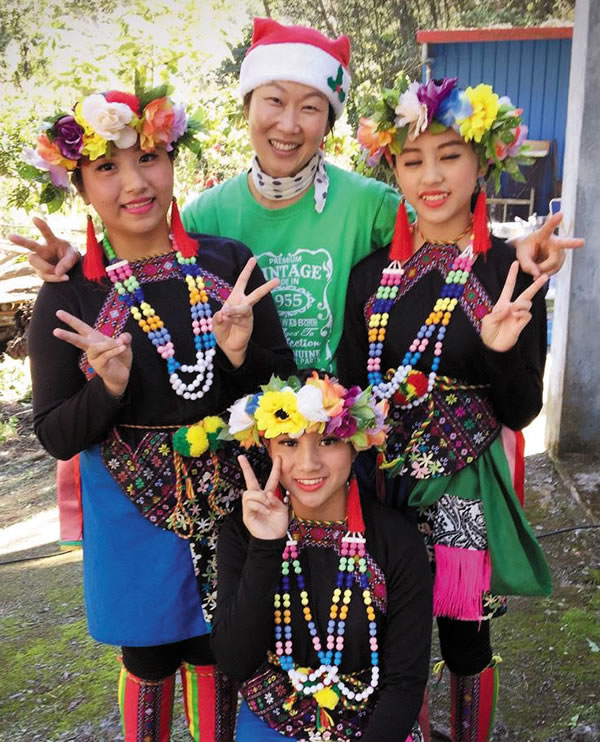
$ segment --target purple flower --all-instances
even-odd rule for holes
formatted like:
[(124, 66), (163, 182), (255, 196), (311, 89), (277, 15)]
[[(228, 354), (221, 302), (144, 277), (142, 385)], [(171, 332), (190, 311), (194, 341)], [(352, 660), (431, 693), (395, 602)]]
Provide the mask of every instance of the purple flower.
[(428, 125), (430, 124), (436, 113), (441, 103), (450, 93), (457, 82), (457, 78), (444, 78), (439, 85), (435, 80), (431, 80), (425, 85), (420, 85), (417, 91), (417, 97), (419, 101), (427, 106), (428, 116)]
[(363, 392), (359, 386), (354, 386), (349, 388), (346, 392), (344, 399), (344, 408), (351, 408), (356, 402)]
[(71, 115), (60, 118), (54, 125), (53, 130), (55, 143), (64, 157), (73, 160), (78, 160), (81, 155), (83, 144), (83, 130)]
[(376, 432), (382, 429), (384, 425), (385, 416), (381, 408), (377, 406), (377, 404), (374, 399), (371, 399), (368, 405), (369, 409), (373, 412), (375, 419), (373, 423), (368, 430), (368, 432)]
[(174, 118), (171, 131), (172, 141), (175, 141), (181, 137), (185, 132), (187, 128), (187, 115), (184, 106), (180, 104), (173, 104), (173, 108)]
[(357, 422), (351, 414), (349, 409), (345, 408), (341, 414), (331, 419), (326, 428), (326, 434), (331, 435), (332, 434), (343, 439), (349, 439), (355, 434), (358, 428)]

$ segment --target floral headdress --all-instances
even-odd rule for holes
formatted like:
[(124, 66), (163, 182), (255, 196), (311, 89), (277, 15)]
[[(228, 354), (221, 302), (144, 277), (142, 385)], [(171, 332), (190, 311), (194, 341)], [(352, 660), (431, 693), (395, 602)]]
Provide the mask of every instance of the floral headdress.
[(357, 451), (374, 446), (382, 446), (385, 440), (384, 420), (387, 413), (387, 403), (378, 402), (371, 394), (370, 387), (363, 391), (357, 386), (346, 389), (334, 378), (326, 375), (321, 379), (315, 370), (303, 384), (295, 375), (285, 380), (273, 375), (268, 384), (261, 387), (261, 391), (253, 395), (248, 395), (235, 402), (229, 409), (230, 414), (226, 436), (238, 440), (245, 447), (259, 445), (262, 438), (271, 439), (282, 434), (295, 438), (307, 432), (317, 432), (323, 435), (334, 435), (352, 444)]
[(161, 147), (170, 152), (182, 144), (199, 155), (199, 144), (193, 136), (199, 127), (198, 122), (188, 117), (183, 106), (172, 102), (168, 95), (168, 86), (164, 85), (147, 91), (138, 90), (136, 94), (114, 91), (92, 94), (79, 101), (70, 112), (62, 111), (43, 121), (35, 149), (26, 149), (23, 154), (24, 163), (19, 170), (22, 177), (42, 183), (40, 202), (46, 204), (51, 212), (60, 208), (69, 189), (69, 174), (79, 166), (82, 156), (93, 160), (109, 155), (113, 146), (123, 149), (133, 146), (139, 138), (140, 148), (146, 152)]
[(522, 123), (522, 109), (516, 108), (507, 96), (499, 97), (490, 85), (482, 84), (464, 89), (456, 87), (457, 78), (446, 78), (425, 83), (412, 82), (401, 73), (394, 89), (384, 89), (372, 118), (361, 118), (357, 137), (369, 168), (378, 165), (382, 156), (391, 164), (391, 156), (401, 154), (407, 140), (414, 141), (422, 132), (441, 133), (451, 127), (468, 142), (472, 141), (482, 170), (494, 179), (495, 189), (499, 191), (501, 172), (507, 172), (513, 179), (523, 182), (524, 178), (519, 168), (532, 162), (526, 156), (527, 148), (523, 144), (527, 134), (527, 126)]

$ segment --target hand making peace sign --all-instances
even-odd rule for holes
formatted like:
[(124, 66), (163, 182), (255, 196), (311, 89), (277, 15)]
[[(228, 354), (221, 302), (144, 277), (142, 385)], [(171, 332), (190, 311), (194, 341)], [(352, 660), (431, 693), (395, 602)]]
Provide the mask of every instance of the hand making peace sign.
[(289, 520), (288, 506), (281, 501), (275, 494), (279, 481), (281, 466), (281, 458), (276, 456), (273, 461), (272, 469), (263, 491), (247, 458), (241, 454), (238, 459), (246, 484), (246, 489), (242, 496), (243, 521), (249, 532), (256, 538), (270, 540), (284, 537), (287, 531)]
[(250, 258), (239, 275), (230, 295), (221, 309), (213, 315), (213, 332), (219, 346), (227, 356), (234, 367), (239, 367), (244, 361), (247, 347), (253, 328), (253, 306), (279, 284), (279, 279), (275, 278), (260, 286), (249, 294), (245, 293), (248, 281), (256, 265), (256, 258)]
[(12, 243), (31, 250), (28, 261), (40, 277), (47, 282), (60, 282), (69, 280), (67, 273), (78, 261), (81, 256), (72, 246), (69, 242), (56, 236), (46, 221), (38, 217), (34, 217), (33, 222), (41, 234), (45, 241), (44, 243), (15, 234), (10, 234), (6, 236)]
[(482, 319), (481, 337), (485, 345), (493, 350), (501, 352), (506, 351), (513, 347), (517, 342), (521, 332), (531, 319), (531, 309), (533, 297), (548, 280), (548, 276), (544, 274), (538, 278), (513, 301), (511, 300), (515, 287), (520, 264), (515, 260), (510, 268), (503, 288), (499, 298), (491, 312)]
[(132, 364), (131, 335), (127, 333), (123, 333), (114, 338), (110, 338), (95, 329), (76, 317), (63, 310), (58, 310), (55, 315), (63, 322), (71, 327), (74, 332), (58, 328), (53, 329), (53, 335), (59, 339), (69, 343), (87, 353), (88, 363), (102, 379), (107, 390), (113, 397), (120, 397), (124, 393), (128, 383)]

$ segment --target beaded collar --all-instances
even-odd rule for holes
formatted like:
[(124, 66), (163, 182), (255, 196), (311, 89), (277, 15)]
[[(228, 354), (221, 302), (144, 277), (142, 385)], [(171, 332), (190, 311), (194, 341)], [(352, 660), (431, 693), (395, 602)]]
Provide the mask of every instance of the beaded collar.
[[(409, 408), (417, 406), (427, 398), (433, 388), (440, 363), (445, 335), (453, 313), (463, 293), (476, 257), (473, 251), (472, 239), (466, 248), (454, 258), (440, 297), (409, 347), (400, 365), (395, 371), (389, 371), (384, 379), (381, 369), (381, 359), (390, 312), (399, 291), (405, 271), (398, 261), (394, 260), (383, 270), (369, 322), (368, 336), (369, 344), (369, 355), (367, 363), (368, 380), (373, 387), (373, 394), (380, 399), (393, 399), (400, 407)], [(428, 346), (435, 333), (432, 366), (428, 374), (414, 368)]]
[[(338, 570), (330, 608), (326, 642), (322, 645), (312, 613), (309, 596), (299, 557), (297, 541), (289, 531), (282, 559), (281, 582), (274, 597), (275, 651), (281, 667), (287, 674), (296, 692), (305, 696), (313, 696), (323, 712), (326, 704), (328, 709), (335, 707), (342, 696), (352, 703), (360, 704), (366, 701), (377, 687), (379, 679), (379, 662), (376, 617), (368, 577), (364, 529), (357, 482), (353, 479), (350, 486), (346, 532), (342, 537)], [(359, 574), (359, 582), (368, 622), (371, 668), (370, 679), (364, 683), (349, 685), (339, 670), (342, 659), (346, 621), (352, 597), (355, 572)], [(321, 664), (315, 669), (297, 667), (292, 657), (293, 649), (291, 619), (291, 575), (295, 575), (302, 605), (302, 610), (314, 649)], [(317, 713), (317, 719), (329, 718), (326, 713)]]
[[(106, 272), (116, 289), (119, 299), (129, 307), (129, 311), (155, 348), (157, 353), (166, 361), (170, 384), (174, 392), (185, 399), (195, 400), (204, 396), (213, 384), (213, 361), (216, 350), (216, 340), (212, 331), (212, 313), (201, 272), (195, 257), (185, 258), (175, 244), (176, 258), (188, 288), (192, 329), (196, 351), (196, 363), (187, 365), (175, 359), (175, 350), (170, 333), (155, 310), (145, 299), (143, 290), (128, 260), (118, 260), (106, 234), (103, 241), (105, 251), (111, 263), (106, 267)], [(190, 382), (183, 381), (180, 374), (195, 374)]]
[(302, 193), (314, 183), (314, 192), (315, 210), (320, 214), (325, 207), (328, 188), (328, 178), (322, 151), (318, 150), (302, 170), (295, 175), (274, 178), (261, 170), (256, 154), (253, 158), (250, 173), (257, 191), (268, 200), (279, 201), (290, 199)]

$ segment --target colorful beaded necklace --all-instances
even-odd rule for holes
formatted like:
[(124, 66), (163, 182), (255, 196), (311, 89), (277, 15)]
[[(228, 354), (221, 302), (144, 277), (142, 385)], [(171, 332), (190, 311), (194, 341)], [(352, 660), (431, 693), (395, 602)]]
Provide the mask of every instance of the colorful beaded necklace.
[[(119, 298), (128, 306), (131, 314), (152, 343), (160, 356), (166, 361), (170, 384), (175, 393), (185, 399), (195, 400), (204, 396), (211, 387), (213, 380), (213, 359), (216, 352), (216, 340), (212, 331), (212, 313), (201, 272), (195, 257), (185, 258), (175, 244), (177, 261), (187, 284), (196, 356), (196, 363), (192, 365), (182, 364), (175, 359), (175, 351), (171, 336), (160, 317), (149, 303), (145, 301), (143, 290), (127, 260), (118, 260), (106, 234), (103, 239), (104, 249), (111, 263), (105, 269), (115, 287)], [(179, 372), (184, 373), (195, 374), (193, 380), (186, 383), (180, 377)]]
[[(379, 680), (379, 662), (376, 620), (367, 574), (367, 565), (363, 522), (356, 480), (352, 479), (348, 498), (347, 531), (341, 542), (341, 552), (329, 616), (325, 649), (322, 644), (312, 615), (308, 593), (298, 554), (297, 543), (288, 531), (288, 539), (283, 553), (281, 571), (281, 583), (274, 597), (275, 649), (281, 668), (286, 671), (295, 690), (304, 695), (314, 695), (329, 687), (334, 687), (351, 703), (361, 704), (375, 691)], [(347, 615), (352, 598), (355, 571), (359, 573), (359, 582), (368, 622), (369, 642), (371, 653), (371, 678), (368, 683), (347, 685), (339, 671), (344, 647), (344, 636)], [(321, 664), (317, 669), (308, 671), (296, 667), (292, 656), (293, 648), (291, 622), (291, 596), (290, 589), (292, 572), (296, 577), (304, 617), (316, 653)]]
[[(398, 260), (393, 260), (383, 271), (373, 306), (373, 312), (370, 318), (368, 331), (369, 355), (367, 362), (368, 381), (373, 387), (373, 394), (380, 398), (395, 398), (403, 408), (410, 408), (418, 405), (425, 400), (433, 388), (440, 363), (445, 335), (454, 310), (463, 293), (476, 256), (473, 250), (473, 238), (467, 247), (453, 260), (440, 296), (403, 358), (401, 365), (393, 372), (388, 372), (386, 381), (381, 371), (381, 358), (390, 311), (398, 294), (404, 270)], [(427, 375), (414, 369), (437, 329), (431, 369)]]

